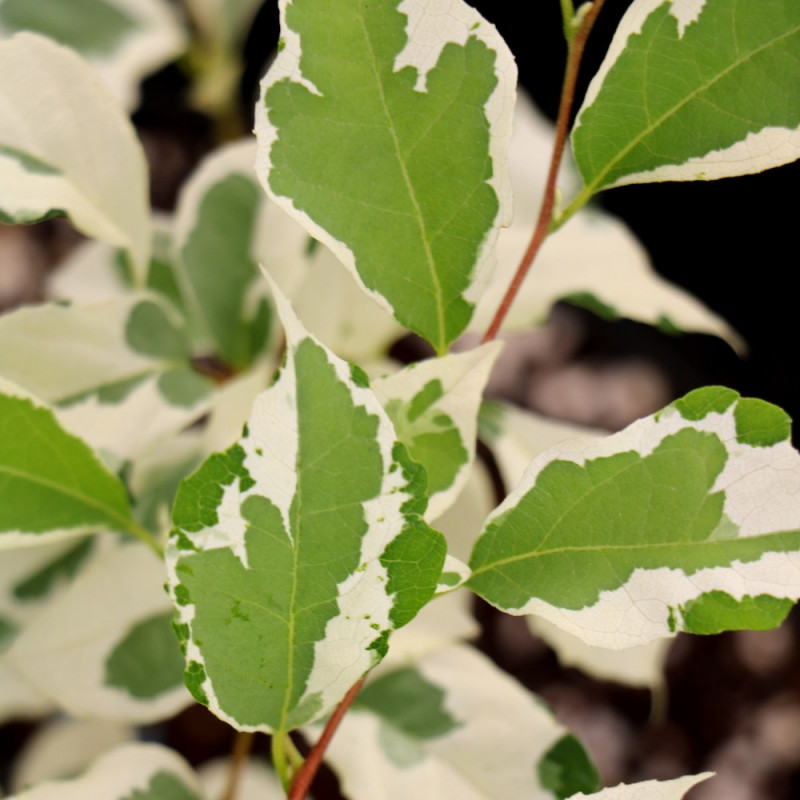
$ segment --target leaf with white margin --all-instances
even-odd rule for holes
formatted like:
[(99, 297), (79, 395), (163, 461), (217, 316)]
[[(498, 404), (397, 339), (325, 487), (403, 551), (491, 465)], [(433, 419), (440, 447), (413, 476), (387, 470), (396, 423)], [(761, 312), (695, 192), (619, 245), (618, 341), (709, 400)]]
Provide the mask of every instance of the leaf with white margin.
[(172, 246), (176, 273), (190, 328), (201, 345), (217, 354), (228, 364), (237, 368), (245, 367), (262, 351), (271, 332), (272, 312), (265, 285), (259, 272), (255, 248), (262, 207), (267, 201), (256, 179), (253, 168), (256, 154), (255, 142), (250, 139), (218, 149), (205, 159), (183, 188), (178, 200)]
[(762, 0), (756, 4), (728, 0), (635, 0), (623, 16), (601, 67), (589, 87), (571, 137), (576, 160), (586, 185), (581, 194), (586, 196), (611, 186), (669, 180), (708, 180), (759, 172), (800, 158), (800, 59), (800, 6), (793, 0)]
[[(599, 440), (608, 434), (548, 419), (529, 411), (499, 401), (487, 401), (482, 406), (479, 419), (480, 437), (491, 449), (505, 486), (510, 488), (518, 484), (531, 461), (546, 449), (566, 440), (580, 436)], [(668, 640), (657, 640), (648, 644), (622, 650), (614, 650), (591, 646), (539, 616), (530, 615), (525, 618), (529, 629), (554, 649), (561, 664), (565, 666), (576, 666), (589, 675), (602, 680), (610, 680), (629, 685), (659, 689), (664, 683), (663, 667), (668, 647)], [(447, 534), (437, 520), (437, 527)]]
[(675, 779), (662, 781), (656, 780), (650, 780), (627, 785), (621, 784), (589, 795), (580, 793), (573, 796), (568, 800), (581, 800), (585, 798), (595, 800), (681, 800), (690, 789), (699, 783), (713, 776), (712, 772), (706, 772), (695, 775), (685, 776)]
[(398, 437), (406, 447), (412, 459), (424, 466), (428, 477), (429, 504), (425, 517), (430, 521), (441, 515), (453, 502), (464, 486), (474, 459), (477, 428), (477, 417), (486, 383), (502, 347), (502, 343), (492, 342), (468, 352), (448, 355), (411, 364), (398, 373), (372, 382), (372, 389), (392, 421)]
[(362, 372), (335, 357), (304, 330), (277, 289), (272, 287), (287, 336), (287, 359), (274, 385), (258, 397), (241, 440), (225, 452), (211, 457), (180, 487), (173, 510), (173, 531), (166, 550), (170, 590), (177, 609), (176, 627), (188, 660), (186, 683), (197, 699), (238, 729), (286, 732), (328, 712), (358, 679), (384, 656), (390, 631), (407, 623), (433, 595), (445, 556), (445, 541), (425, 523), (424, 470), (409, 459)]
[(0, 379), (0, 549), (23, 546), (105, 530), (129, 532), (134, 528), (125, 487), (117, 477), (108, 471), (89, 446), (60, 427), (52, 411), (12, 384)]
[(161, 745), (137, 743), (124, 745), (98, 759), (87, 772), (78, 778), (56, 781), (51, 781), (10, 796), (8, 800), (98, 800), (203, 800), (196, 777), (186, 762), (175, 752)]
[(736, 391), (712, 386), (694, 391), (662, 410), (601, 441), (576, 440), (556, 446), (533, 461), (520, 484), (490, 516), (471, 556), (469, 588), (508, 613), (540, 615), (590, 644), (619, 649), (684, 632), (708, 633), (745, 628), (765, 629), (778, 626), (800, 593), (800, 457), (789, 442), (790, 420), (782, 410), (761, 400), (739, 398)]
[(44, 695), (51, 698), (61, 709), (75, 716), (144, 724), (155, 722), (173, 715), (192, 702), (182, 682), (184, 663), (171, 626), (171, 606), (163, 587), (165, 575), (164, 565), (149, 549), (138, 543), (119, 543), (88, 566), (58, 599), (29, 622), (5, 655), (5, 662), (18, 671)]
[(74, 720), (61, 717), (54, 719), (39, 727), (27, 741), (15, 761), (10, 791), (18, 792), (47, 780), (60, 779), (73, 777), (88, 768), (93, 761), (112, 750), (136, 739), (136, 731), (133, 727), (111, 722), (92, 720)]
[[(459, 800), (506, 800), (513, 797), (549, 800), (555, 795), (539, 781), (539, 767), (544, 762), (553, 767), (553, 753), (563, 740), (575, 741), (537, 699), (484, 656), (464, 644), (433, 652), (419, 662), (374, 676), (361, 691), (326, 751), (326, 758), (339, 777), (345, 794), (353, 800), (402, 800), (412, 797), (424, 800), (458, 796)], [(572, 783), (568, 792), (597, 789), (599, 784), (580, 745), (570, 754)]]
[(177, 313), (156, 295), (131, 294), (94, 306), (80, 307), (45, 304), (21, 308), (0, 316), (0, 375), (18, 384), (45, 401), (57, 403), (76, 399), (81, 395), (106, 389), (113, 394), (126, 393), (123, 384), (186, 365), (190, 354), (189, 344)]
[(71, 0), (66, 3), (61, 0), (0, 0), (0, 35), (4, 38), (23, 30), (35, 32), (48, 37), (76, 51), (96, 69), (114, 96), (126, 109), (133, 110), (138, 104), (140, 79), (179, 56), (185, 45), (185, 33), (169, 3), (162, 0)]
[(261, 99), (256, 108), (256, 132), (259, 144), (257, 172), (268, 192), (357, 275), (363, 286), (403, 324), (430, 341), (440, 354), (465, 329), (492, 264), (497, 227), (508, 222), (510, 201), (506, 163), (516, 72), (513, 57), (495, 29), (461, 0), (406, 0), (372, 6), (352, 5), (345, 10), (334, 0), (281, 0), (282, 48), (261, 85)]
[(150, 247), (150, 232), (147, 163), (130, 122), (91, 67), (72, 51), (37, 34), (21, 33), (0, 44), (0, 217), (5, 222), (31, 222), (56, 214), (66, 214), (79, 231), (125, 249), (140, 284), (147, 270)]
[(0, 723), (5, 723), (12, 720), (41, 718), (57, 710), (57, 705), (48, 697), (41, 692), (15, 668), (8, 664), (4, 659), (0, 657)]
[[(605, 317), (622, 317), (679, 330), (706, 333), (721, 337), (738, 350), (744, 349), (741, 339), (726, 322), (691, 295), (658, 275), (652, 268), (648, 254), (630, 230), (618, 219), (597, 209), (583, 209), (546, 240), (504, 321), (503, 331), (527, 330), (544, 322), (552, 306), (561, 299), (602, 311)], [(477, 306), (470, 330), (484, 333), (496, 312), (530, 241), (532, 228), (538, 215), (554, 139), (554, 127), (533, 105), (524, 93), (519, 92), (509, 155), (514, 201), (514, 218), (510, 227), (500, 231), (497, 247), (498, 266)], [(579, 182), (572, 161), (568, 159), (559, 176), (559, 186), (567, 195), (578, 190)]]
[(130, 387), (124, 387), (117, 395), (107, 389), (84, 396), (77, 401), (55, 410), (59, 421), (67, 430), (83, 439), (115, 469), (126, 461), (139, 459), (163, 441), (192, 425), (205, 415), (210, 407), (212, 387), (210, 380), (187, 368), (167, 371), (157, 376), (149, 376)]

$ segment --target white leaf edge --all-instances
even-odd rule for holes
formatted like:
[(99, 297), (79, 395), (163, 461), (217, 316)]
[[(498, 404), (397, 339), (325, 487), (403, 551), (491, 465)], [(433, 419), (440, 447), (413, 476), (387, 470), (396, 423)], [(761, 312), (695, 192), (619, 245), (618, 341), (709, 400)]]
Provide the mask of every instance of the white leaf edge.
[(152, 616), (171, 611), (171, 604), (163, 588), (165, 573), (163, 564), (146, 546), (137, 543), (119, 543), (92, 563), (60, 597), (58, 603), (51, 604), (32, 620), (16, 639), (5, 655), (4, 661), (23, 676), (40, 692), (63, 710), (75, 716), (141, 724), (152, 723), (173, 715), (193, 701), (183, 684), (149, 699), (134, 698), (119, 688), (104, 685), (106, 659), (134, 625)]
[[(57, 175), (26, 170), (17, 159), (0, 153), (0, 207), (17, 218), (36, 219), (53, 209), (63, 209), (79, 231), (128, 250), (140, 284), (146, 275), (150, 250), (150, 230), (147, 162), (132, 125), (95, 71), (72, 51), (36, 34), (23, 32), (0, 44), (0, 70), (3, 76), (0, 92), (0, 145), (31, 156), (59, 170)], [(42, 113), (47, 114), (47, 124), (42, 124)]]
[[(713, 180), (756, 173), (787, 164), (800, 158), (800, 128), (792, 129), (775, 126), (767, 126), (757, 132), (751, 132), (743, 139), (725, 148), (694, 157), (683, 163), (660, 166), (652, 170), (623, 175), (604, 189), (632, 184), (669, 181)], [(682, 38), (687, 27), (700, 21), (706, 0), (634, 0), (621, 19), (602, 64), (590, 83), (582, 105), (578, 112), (573, 132), (580, 127), (582, 113), (595, 102), (607, 75), (626, 48), (629, 38), (640, 33), (647, 19), (654, 11), (669, 3), (669, 15), (676, 19), (678, 38)]]
[[(587, 461), (631, 450), (646, 458), (666, 437), (688, 428), (716, 434), (728, 451), (727, 461), (710, 492), (725, 491), (723, 516), (739, 528), (738, 539), (773, 531), (800, 529), (800, 507), (795, 500), (800, 493), (800, 455), (787, 439), (769, 447), (753, 447), (737, 442), (734, 412), (738, 399), (722, 413), (712, 412), (699, 421), (686, 420), (673, 405), (637, 421), (620, 432), (599, 440), (582, 438), (562, 442), (535, 458), (514, 490), (487, 518), (485, 526), (517, 503), (534, 486), (541, 470), (556, 459), (582, 465)], [(758, 559), (744, 563), (736, 561), (729, 567), (706, 568), (688, 576), (676, 568), (635, 569), (626, 583), (615, 590), (603, 590), (594, 604), (580, 609), (563, 609), (533, 597), (520, 608), (503, 610), (512, 614), (536, 614), (592, 645), (612, 649), (624, 649), (675, 636), (683, 627), (678, 608), (710, 591), (722, 591), (737, 599), (764, 594), (795, 600), (800, 596), (800, 551), (796, 552), (766, 552)], [(673, 612), (678, 618), (669, 622)]]
[(477, 428), (477, 416), (486, 383), (503, 346), (502, 342), (490, 342), (465, 353), (447, 355), (412, 364), (396, 374), (372, 382), (372, 389), (382, 406), (396, 399), (407, 405), (430, 381), (437, 380), (441, 382), (443, 394), (432, 407), (450, 417), (458, 430), (462, 443), (468, 454), (467, 460), (459, 469), (450, 485), (430, 496), (425, 518), (429, 522), (439, 517), (451, 506), (466, 484), (475, 455)]
[(147, 790), (151, 779), (159, 773), (164, 772), (173, 776), (200, 797), (200, 789), (195, 775), (186, 762), (176, 753), (161, 745), (135, 743), (124, 745), (103, 756), (81, 777), (74, 779), (48, 782), (11, 796), (9, 800), (96, 800), (125, 800), (134, 792)]
[[(427, 72), (435, 65), (444, 46), (449, 43), (464, 44), (470, 36), (475, 36), (496, 54), (497, 87), (484, 105), (490, 128), (490, 155), (493, 165), (492, 177), (489, 182), (497, 194), (499, 207), (493, 226), (486, 236), (473, 269), (472, 282), (462, 295), (467, 302), (475, 304), (481, 296), (495, 265), (495, 249), (498, 230), (510, 223), (512, 197), (507, 154), (511, 133), (517, 73), (514, 57), (495, 27), (480, 16), (477, 11), (459, 0), (401, 0), (398, 10), (407, 15), (406, 31), (407, 43), (395, 59), (395, 72), (406, 66), (413, 66), (420, 70), (416, 90), (424, 89)], [(394, 317), (394, 309), (386, 298), (365, 286), (358, 273), (354, 254), (344, 243), (337, 240), (295, 205), (291, 198), (273, 194), (269, 185), (271, 168), (270, 151), (279, 134), (269, 120), (263, 99), (267, 90), (280, 80), (287, 79), (305, 86), (316, 95), (320, 92), (303, 76), (300, 67), (300, 36), (287, 25), (285, 17), (288, 0), (280, 0), (279, 6), (283, 47), (261, 82), (256, 106), (254, 131), (258, 142), (256, 172), (267, 194), (311, 235), (327, 246), (356, 279), (363, 292)]]

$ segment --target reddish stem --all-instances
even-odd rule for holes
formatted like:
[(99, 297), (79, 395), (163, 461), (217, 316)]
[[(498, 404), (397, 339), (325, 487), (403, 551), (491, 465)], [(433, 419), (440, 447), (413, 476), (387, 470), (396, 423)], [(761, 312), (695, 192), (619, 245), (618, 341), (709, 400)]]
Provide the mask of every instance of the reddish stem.
[(334, 711), (328, 721), (321, 736), (314, 746), (300, 769), (297, 773), (292, 783), (287, 800), (305, 800), (314, 778), (322, 762), (324, 754), (344, 715), (352, 704), (366, 679), (365, 675), (350, 689)]
[(590, 32), (605, 0), (594, 0), (583, 20), (569, 47), (556, 125), (555, 142), (541, 208), (533, 236), (514, 277), (489, 328), (483, 338), (482, 343), (492, 341), (496, 336), (541, 246), (546, 238), (553, 215), (557, 178), (567, 139), (570, 117), (575, 97), (575, 87), (585, 45)]

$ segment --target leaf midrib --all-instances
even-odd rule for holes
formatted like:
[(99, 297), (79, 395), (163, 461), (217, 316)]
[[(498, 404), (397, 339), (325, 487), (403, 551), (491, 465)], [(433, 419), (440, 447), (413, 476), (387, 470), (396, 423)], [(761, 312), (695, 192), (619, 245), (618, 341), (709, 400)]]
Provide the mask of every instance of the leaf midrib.
[(434, 289), (438, 338), (436, 348), (438, 352), (446, 342), (444, 312), (442, 301), (442, 289), (436, 269), (436, 265), (430, 245), (429, 235), (422, 210), (404, 160), (392, 118), (388, 108), (384, 86), (377, 68), (377, 61), (369, 34), (364, 24), (363, 4), (361, 4), (361, 12), (357, 15), (369, 55), (377, 92), (386, 121), (386, 127), (390, 134), (394, 146), (396, 159), (411, 202), (414, 209), (414, 217), (417, 223), (426, 258), (426, 262)]

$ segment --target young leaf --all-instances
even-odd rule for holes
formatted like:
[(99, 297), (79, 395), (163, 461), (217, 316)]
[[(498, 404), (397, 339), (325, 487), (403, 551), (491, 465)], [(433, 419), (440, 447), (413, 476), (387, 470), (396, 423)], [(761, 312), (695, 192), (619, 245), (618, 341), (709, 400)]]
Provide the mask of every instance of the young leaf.
[(434, 520), (450, 506), (463, 487), (469, 474), (469, 468), (474, 459), (478, 412), (484, 388), (501, 347), (500, 343), (490, 343), (482, 347), (462, 354), (450, 355), (413, 364), (395, 375), (374, 381), (372, 389), (391, 419), (399, 438), (407, 448), (412, 459), (425, 467), (428, 477), (429, 504), (425, 519)]
[(508, 191), (505, 162), (516, 73), (512, 56), (494, 28), (460, 0), (434, 9), (424, 0), (373, 5), (350, 4), (344, 7), (333, 0), (282, 0), (281, 5), (283, 46), (262, 84), (262, 101), (257, 106), (256, 131), (259, 142), (258, 174), (270, 194), (340, 258), (404, 325), (428, 339), (440, 353), (467, 325), (481, 286), (493, 261), (493, 247), (497, 226), (508, 222)]
[(148, 263), (150, 229), (146, 160), (132, 126), (91, 67), (72, 52), (37, 34), (21, 33), (0, 44), (0, 109), (0, 220), (7, 222), (30, 222), (57, 214), (66, 214), (81, 232), (126, 249), (135, 275), (143, 282)]
[(42, 406), (7, 382), (0, 380), (0, 487), (2, 494), (0, 505), (0, 549), (104, 530), (128, 532), (132, 525), (128, 500), (123, 484), (105, 468), (85, 443), (63, 430), (50, 410)]
[(140, 79), (177, 57), (183, 48), (185, 36), (174, 12), (165, 0), (71, 0), (67, 4), (61, 0), (0, 0), (0, 36), (6, 37), (23, 30), (39, 33), (73, 49), (89, 61), (99, 73), (113, 94), (125, 108), (133, 110), (138, 103)]
[(734, 0), (683, 3), (672, 0), (635, 0), (623, 17), (602, 66), (589, 87), (572, 138), (576, 160), (586, 185), (583, 195), (623, 184), (670, 180), (705, 180), (752, 173), (795, 161), (800, 155), (800, 63), (796, 57), (800, 44), (800, 6), (793, 0), (764, 0), (757, 3), (741, 3)]
[(159, 745), (137, 743), (125, 745), (98, 759), (87, 773), (78, 778), (48, 782), (11, 796), (9, 800), (98, 800), (202, 800), (196, 777), (184, 760), (173, 751)]
[(325, 349), (302, 328), (287, 304), (274, 289), (287, 337), (287, 359), (274, 385), (258, 397), (241, 440), (224, 453), (213, 456), (180, 487), (173, 511), (174, 530), (167, 549), (170, 588), (178, 613), (176, 628), (185, 647), (188, 664), (186, 680), (195, 697), (237, 728), (285, 732), (329, 712), (350, 687), (385, 654), (389, 632), (407, 623), (433, 594), (445, 556), (444, 539), (424, 523), (424, 471), (410, 460), (360, 370), (350, 367)]
[(4, 657), (5, 663), (14, 668), (62, 709), (76, 716), (146, 724), (174, 715), (192, 701), (182, 682), (184, 663), (172, 629), (169, 599), (163, 590), (164, 565), (155, 555), (139, 543), (117, 543), (90, 565), (55, 602), (51, 603), (29, 622)]
[[(556, 764), (585, 767), (589, 761), (576, 741), (572, 753), (554, 751), (567, 733), (538, 700), (479, 653), (466, 645), (457, 645), (428, 654), (421, 662), (378, 674), (362, 690), (325, 755), (341, 779), (344, 793), (353, 800), (404, 800), (409, 797), (431, 800), (445, 796), (468, 800), (507, 800), (513, 798), (548, 800), (554, 796), (540, 781), (542, 763), (551, 776)], [(571, 791), (599, 788), (595, 775), (594, 781), (572, 782)]]
[(800, 481), (800, 456), (789, 444), (790, 420), (779, 408), (759, 400), (743, 399), (730, 389), (711, 387), (691, 393), (659, 412), (600, 442), (579, 440), (556, 446), (533, 461), (519, 486), (490, 516), (472, 554), (470, 587), (490, 602), (511, 613), (540, 615), (591, 644), (614, 648), (634, 646), (681, 631), (707, 633), (744, 627), (770, 628), (780, 623), (800, 593), (800, 511), (795, 498)]

